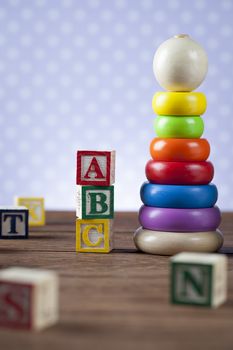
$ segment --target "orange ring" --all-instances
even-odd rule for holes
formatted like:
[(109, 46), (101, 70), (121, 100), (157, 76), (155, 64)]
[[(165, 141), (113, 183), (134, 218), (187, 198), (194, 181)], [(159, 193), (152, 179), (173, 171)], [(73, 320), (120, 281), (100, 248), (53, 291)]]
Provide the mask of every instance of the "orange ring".
[(209, 157), (210, 151), (210, 146), (207, 140), (202, 138), (203, 139), (189, 139), (167, 138), (155, 138), (151, 141), (150, 148), (150, 153), (153, 159), (159, 161), (205, 161)]

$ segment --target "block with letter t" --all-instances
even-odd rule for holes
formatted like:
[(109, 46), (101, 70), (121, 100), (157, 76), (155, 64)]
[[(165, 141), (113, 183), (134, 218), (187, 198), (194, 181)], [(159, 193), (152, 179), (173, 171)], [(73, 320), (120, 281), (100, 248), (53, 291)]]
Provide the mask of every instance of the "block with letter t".
[(112, 220), (106, 219), (76, 219), (76, 252), (108, 253), (112, 250), (113, 246), (112, 225)]
[(76, 184), (81, 185), (104, 186), (108, 186), (112, 185), (115, 181), (115, 151), (89, 151), (81, 150), (77, 152), (77, 171)]
[(83, 186), (77, 185), (77, 191), (76, 200), (77, 204), (76, 209), (76, 216), (81, 219), (89, 219), (102, 218), (109, 219), (113, 218), (114, 214), (114, 186)]
[(58, 319), (58, 278), (55, 272), (47, 270), (36, 269), (15, 267), (0, 270), (0, 327), (28, 330), (40, 330), (56, 323)]
[(222, 304), (226, 300), (227, 288), (227, 259), (225, 255), (219, 254), (195, 253), (184, 253), (186, 252), (175, 255), (175, 256), (171, 258), (171, 302), (175, 304), (192, 305), (211, 307), (215, 308)]
[(12, 206), (10, 207), (0, 207), (0, 239), (21, 239), (28, 238), (28, 220), (29, 212), (27, 208), (23, 206)]

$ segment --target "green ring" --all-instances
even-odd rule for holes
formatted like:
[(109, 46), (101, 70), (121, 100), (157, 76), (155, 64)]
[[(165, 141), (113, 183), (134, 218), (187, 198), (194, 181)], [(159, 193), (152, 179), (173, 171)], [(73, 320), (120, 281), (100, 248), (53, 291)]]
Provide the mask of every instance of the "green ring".
[(203, 119), (199, 116), (181, 116), (183, 117), (177, 116), (157, 116), (154, 123), (154, 128), (156, 133), (159, 137), (166, 138), (199, 138), (202, 136), (204, 129), (204, 124)]

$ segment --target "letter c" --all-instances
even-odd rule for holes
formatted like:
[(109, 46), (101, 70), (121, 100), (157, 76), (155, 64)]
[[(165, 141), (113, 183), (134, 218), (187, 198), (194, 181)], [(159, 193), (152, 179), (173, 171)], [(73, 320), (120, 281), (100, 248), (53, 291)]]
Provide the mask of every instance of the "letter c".
[(103, 240), (105, 238), (102, 236), (100, 236), (97, 241), (97, 242), (94, 243), (90, 241), (89, 237), (89, 233), (91, 229), (95, 229), (100, 235), (102, 232), (102, 225), (96, 225), (92, 224), (94, 225), (87, 225), (84, 229), (82, 234), (82, 238), (86, 246), (95, 247), (99, 246)]

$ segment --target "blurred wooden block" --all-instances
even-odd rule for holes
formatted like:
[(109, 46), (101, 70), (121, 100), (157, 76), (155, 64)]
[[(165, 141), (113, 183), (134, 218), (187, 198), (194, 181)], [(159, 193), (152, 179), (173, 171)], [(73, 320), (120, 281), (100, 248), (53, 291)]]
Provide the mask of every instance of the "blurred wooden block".
[(115, 181), (115, 151), (87, 151), (83, 150), (77, 152), (77, 173), (76, 184), (81, 185), (106, 186), (112, 185)]
[(10, 206), (8, 207), (0, 207), (0, 239), (23, 239), (28, 238), (28, 209), (24, 206)]
[(46, 270), (12, 267), (0, 271), (0, 326), (3, 327), (31, 330), (39, 330), (52, 325), (58, 321), (58, 277), (54, 272)]
[(193, 253), (180, 253), (171, 258), (171, 302), (175, 304), (193, 305), (197, 305), (209, 307), (217, 307), (225, 302), (227, 294), (227, 259), (225, 255), (217, 254)]
[(81, 219), (96, 219), (100, 218), (104, 219), (112, 219), (114, 215), (114, 186), (83, 186), (77, 185), (77, 193), (76, 197), (77, 201), (76, 212), (76, 216)]
[(109, 253), (113, 249), (112, 220), (104, 219), (96, 219), (86, 220), (76, 219), (76, 251), (79, 252), (105, 253)]
[(24, 206), (29, 209), (29, 226), (41, 226), (45, 224), (45, 215), (44, 202), (44, 198), (38, 197), (15, 197), (15, 205)]

